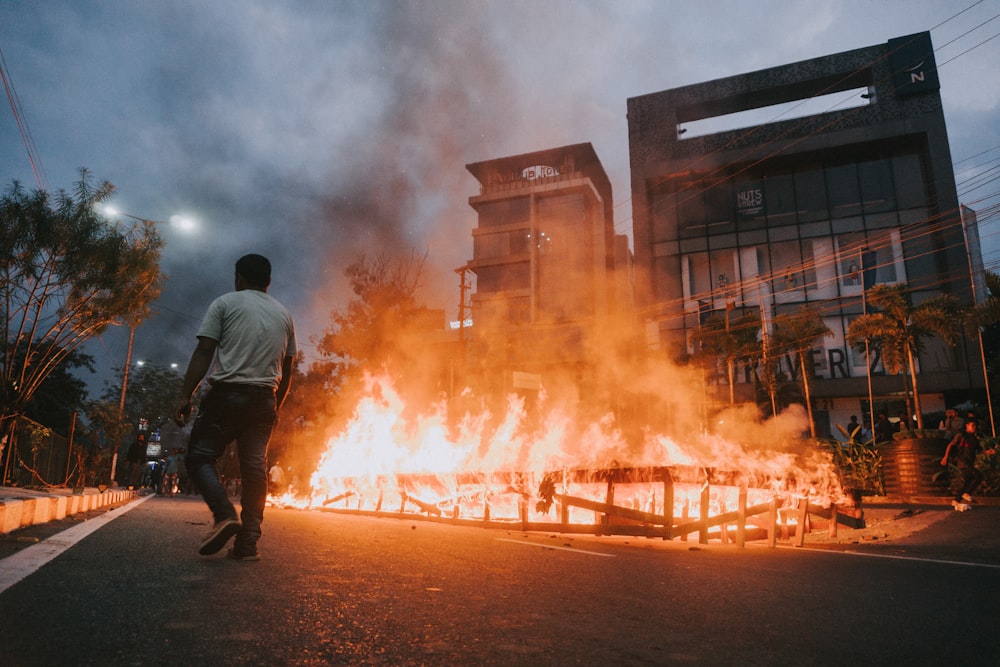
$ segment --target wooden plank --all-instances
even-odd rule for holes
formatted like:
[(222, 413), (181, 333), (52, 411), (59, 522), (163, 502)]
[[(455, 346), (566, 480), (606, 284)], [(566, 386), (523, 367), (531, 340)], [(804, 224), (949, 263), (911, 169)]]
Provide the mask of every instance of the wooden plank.
[(771, 518), (768, 542), (769, 546), (773, 548), (776, 546), (778, 523), (778, 518), (777, 497), (772, 496), (772, 497), (769, 503), (770, 519)]
[(741, 485), (739, 491), (738, 497), (737, 520), (737, 532), (736, 543), (741, 548), (745, 546), (746, 536), (747, 502), (747, 488)]
[(573, 506), (608, 515), (656, 525), (666, 525), (665, 516), (616, 506), (587, 499), (561, 494), (555, 494), (553, 498), (569, 506)]
[(808, 498), (801, 498), (799, 502), (796, 531), (796, 546), (801, 547), (804, 545), (804, 539), (809, 527), (809, 502)]

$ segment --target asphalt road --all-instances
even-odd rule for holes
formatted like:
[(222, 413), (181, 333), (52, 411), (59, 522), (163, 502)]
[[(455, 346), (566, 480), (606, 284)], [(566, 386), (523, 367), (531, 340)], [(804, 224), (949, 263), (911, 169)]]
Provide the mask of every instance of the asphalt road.
[[(718, 545), (631, 538), (597, 538), (460, 527), (425, 522), (268, 508), (259, 563), (240, 563), (196, 554), (210, 518), (199, 499), (153, 497), (116, 517), (30, 575), (0, 593), (0, 664), (12, 667), (34, 665), (644, 665), (757, 665), (934, 664), (995, 665), (1000, 651), (1000, 559), (994, 535), (1000, 508), (981, 508), (965, 513), (882, 508), (867, 529), (807, 540), (806, 548)], [(39, 545), (59, 540), (58, 525), (8, 539), (0, 550), (0, 570), (49, 532)], [(964, 539), (979, 530), (986, 548)]]

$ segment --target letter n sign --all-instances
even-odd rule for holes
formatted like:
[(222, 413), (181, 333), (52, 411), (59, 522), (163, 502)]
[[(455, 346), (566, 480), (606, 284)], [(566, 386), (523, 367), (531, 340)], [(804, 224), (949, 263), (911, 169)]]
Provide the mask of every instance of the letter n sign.
[(890, 39), (888, 45), (894, 88), (897, 98), (940, 89), (939, 80), (929, 31), (904, 37)]

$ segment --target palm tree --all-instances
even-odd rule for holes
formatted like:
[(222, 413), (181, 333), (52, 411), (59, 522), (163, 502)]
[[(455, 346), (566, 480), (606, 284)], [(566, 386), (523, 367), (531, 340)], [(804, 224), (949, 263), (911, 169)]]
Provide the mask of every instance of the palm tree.
[(980, 326), (987, 326), (993, 324), (1000, 323), (1000, 275), (990, 271), (985, 271), (984, 278), (988, 293), (985, 297), (982, 303), (977, 304), (972, 311)]
[(833, 332), (825, 325), (819, 313), (809, 305), (795, 312), (778, 315), (774, 321), (774, 331), (771, 337), (772, 349), (779, 354), (792, 353), (797, 354), (802, 381), (811, 437), (816, 438), (816, 430), (811, 401), (810, 381), (811, 363), (806, 364), (809, 359), (809, 352), (818, 339), (825, 336), (832, 336)]
[[(846, 336), (848, 343), (860, 350), (864, 350), (866, 341), (880, 350), (883, 367), (888, 373), (903, 375), (907, 409), (916, 414), (918, 428), (924, 428), (914, 359), (923, 348), (924, 341), (931, 335), (936, 335), (953, 346), (963, 330), (963, 318), (958, 300), (953, 295), (943, 294), (930, 298), (915, 306), (905, 285), (878, 284), (866, 292), (867, 301), (877, 312), (862, 314), (849, 325)], [(913, 401), (911, 406), (910, 395), (911, 386)], [(909, 376), (910, 386), (905, 385)]]
[(736, 360), (754, 358), (759, 355), (760, 344), (757, 338), (761, 326), (759, 317), (751, 312), (747, 312), (731, 321), (728, 310), (725, 316), (714, 315), (707, 318), (693, 335), (697, 350), (695, 357), (703, 362), (710, 359), (714, 362), (724, 360), (727, 366), (730, 401), (731, 405), (735, 404), (734, 374)]

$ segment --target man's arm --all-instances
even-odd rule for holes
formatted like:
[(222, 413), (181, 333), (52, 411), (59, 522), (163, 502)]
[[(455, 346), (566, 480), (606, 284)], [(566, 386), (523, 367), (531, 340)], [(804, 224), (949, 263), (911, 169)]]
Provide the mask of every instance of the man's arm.
[(943, 466), (947, 465), (950, 453), (953, 447), (960, 439), (962, 435), (961, 433), (955, 435), (946, 447), (943, 457), (941, 461), (941, 465)]
[(175, 415), (175, 421), (180, 426), (185, 425), (192, 409), (191, 401), (192, 396), (212, 364), (217, 343), (214, 339), (199, 336), (197, 345), (192, 355), (185, 373), (180, 400)]
[(285, 356), (282, 362), (281, 377), (276, 392), (276, 407), (280, 408), (284, 401), (290, 388), (293, 364), (295, 356)]

